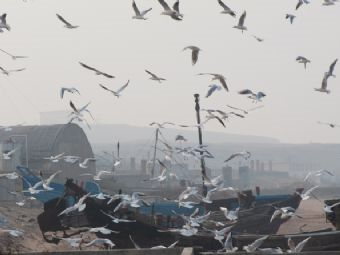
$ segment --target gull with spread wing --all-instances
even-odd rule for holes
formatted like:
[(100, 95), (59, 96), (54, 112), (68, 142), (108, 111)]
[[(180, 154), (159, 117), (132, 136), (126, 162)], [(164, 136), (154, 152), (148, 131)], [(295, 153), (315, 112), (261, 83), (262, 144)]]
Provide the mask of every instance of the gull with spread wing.
[(218, 80), (226, 91), (228, 92), (229, 90), (226, 82), (226, 78), (221, 74), (211, 73), (200, 73), (197, 75), (209, 75), (213, 76), (212, 80)]
[(150, 79), (153, 80), (158, 81), (160, 84), (162, 80), (163, 81), (167, 80), (163, 78), (162, 78), (147, 70), (144, 71), (149, 74), (150, 75), (151, 75)]
[(239, 29), (242, 31), (242, 34), (244, 30), (247, 30), (247, 28), (248, 27), (244, 26), (244, 22), (246, 17), (246, 11), (244, 11), (242, 15), (240, 17), (238, 23), (238, 25), (234, 26), (234, 28)]
[(64, 23), (64, 27), (68, 28), (69, 29), (74, 29), (80, 27), (78, 26), (73, 25), (64, 19), (61, 15), (57, 14), (56, 13), (57, 18), (62, 22)]
[(60, 89), (60, 96), (62, 100), (65, 92), (65, 91), (73, 94), (76, 93), (80, 95), (80, 93), (76, 88), (72, 87), (69, 88), (63, 87)]
[(102, 75), (108, 78), (115, 78), (115, 76), (108, 74), (98, 70), (98, 69), (92, 67), (85, 64), (81, 62), (79, 62), (80, 65), (85, 68), (89, 70), (94, 71), (96, 75)]
[(118, 90), (114, 91), (100, 84), (98, 85), (101, 87), (105, 90), (110, 92), (115, 96), (118, 98), (121, 96), (121, 92), (128, 86), (129, 82), (129, 79), (126, 84), (119, 88)]
[(235, 12), (228, 7), (222, 0), (218, 0), (219, 5), (223, 8), (223, 11), (220, 12), (223, 14), (228, 14), (232, 16), (233, 17), (237, 16), (236, 15)]
[(245, 89), (238, 92), (238, 93), (242, 95), (250, 95), (247, 97), (253, 100), (253, 102), (259, 102), (263, 101), (261, 99), (267, 95), (265, 93), (260, 91), (256, 93), (253, 92), (249, 89)]
[(180, 13), (174, 9), (177, 8), (178, 10), (178, 5), (177, 0), (175, 3), (173, 7), (175, 8), (173, 9), (171, 9), (167, 3), (163, 0), (158, 0), (158, 1), (162, 6), (164, 10), (161, 14), (162, 15), (166, 15), (171, 17), (172, 19), (180, 21), (182, 20), (181, 17), (182, 17)]
[(308, 62), (309, 64), (311, 61), (305, 57), (301, 56), (298, 56), (296, 59), (297, 62), (299, 63), (303, 63), (304, 65), (305, 70)]
[(26, 70), (26, 68), (15, 69), (11, 70), (7, 70), (1, 67), (0, 66), (0, 70), (1, 70), (3, 74), (7, 75), (7, 76), (14, 72), (18, 72)]
[(184, 48), (183, 51), (187, 50), (191, 50), (192, 51), (192, 55), (191, 59), (192, 61), (192, 65), (195, 65), (197, 63), (198, 59), (199, 53), (201, 50), (199, 47), (195, 46), (188, 46)]
[(237, 157), (241, 157), (246, 160), (250, 158), (251, 157), (251, 153), (248, 151), (240, 151), (242, 152), (235, 153), (229, 156), (224, 162), (227, 162)]
[(51, 155), (53, 156), (47, 157), (42, 158), (48, 160), (49, 160), (54, 163), (58, 163), (59, 161), (59, 160), (63, 159), (63, 157), (65, 153), (64, 152), (55, 156)]
[(7, 15), (6, 13), (5, 13), (1, 15), (0, 18), (0, 33), (3, 32), (3, 29), (7, 29), (9, 32), (11, 28), (10, 27), (8, 24), (6, 19)]
[(0, 51), (1, 51), (8, 55), (14, 60), (21, 58), (29, 58), (27, 56), (13, 55), (6, 51), (2, 49), (0, 49)]
[(136, 1), (133, 1), (132, 6), (135, 13), (135, 16), (131, 17), (134, 19), (146, 20), (147, 18), (144, 17), (148, 12), (152, 10), (152, 8), (150, 8), (141, 12), (140, 11), (137, 6), (135, 2)]

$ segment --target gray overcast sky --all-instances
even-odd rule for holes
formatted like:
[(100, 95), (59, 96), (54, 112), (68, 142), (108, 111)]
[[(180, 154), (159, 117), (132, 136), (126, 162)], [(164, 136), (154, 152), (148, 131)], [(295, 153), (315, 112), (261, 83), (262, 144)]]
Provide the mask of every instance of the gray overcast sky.
[[(302, 143), (309, 142), (340, 143), (340, 130), (317, 124), (317, 121), (340, 123), (340, 79), (329, 78), (330, 95), (314, 92), (314, 87), (320, 87), (324, 73), (334, 59), (340, 57), (340, 3), (330, 6), (322, 6), (322, 0), (315, 0), (295, 11), (296, 0), (225, 0), (226, 4), (236, 11), (237, 18), (220, 14), (221, 8), (215, 0), (182, 0), (179, 5), (185, 17), (181, 23), (159, 14), (162, 10), (157, 0), (135, 0), (140, 9), (153, 8), (146, 21), (132, 20), (133, 12), (130, 0), (29, 0), (25, 2), (18, 0), (1, 0), (1, 11), (7, 13), (7, 20), (13, 30), (0, 34), (0, 48), (18, 55), (26, 55), (31, 58), (14, 61), (0, 52), (0, 66), (10, 69), (26, 67), (26, 71), (6, 76), (0, 75), (0, 108), (1, 124), (6, 125), (24, 122), (31, 124), (39, 123), (39, 111), (70, 110), (68, 105), (70, 98), (79, 106), (91, 101), (90, 109), (95, 117), (97, 123), (121, 123), (142, 126), (146, 126), (153, 121), (171, 121), (182, 124), (193, 124), (195, 120), (193, 93), (201, 93), (201, 108), (215, 108), (227, 110), (226, 103), (247, 109), (255, 105), (245, 97), (236, 93), (243, 88), (266, 92), (267, 96), (264, 100), (265, 107), (253, 112), (245, 119), (232, 119), (224, 130), (218, 123), (210, 122), (205, 126), (206, 130), (243, 134), (271, 136), (283, 142)], [(230, 90), (230, 94), (222, 90), (206, 99), (204, 97), (211, 82), (209, 77), (197, 76), (198, 72), (212, 72), (225, 74)], [(130, 79), (131, 83), (118, 100), (98, 87), (98, 82), (115, 90)], [(182, 52), (183, 47), (194, 44), (202, 49), (197, 65), (192, 67), (189, 52)], [(97, 76), (81, 67), (78, 60), (118, 77), (112, 80)], [(59, 99), (60, 86), (76, 86), (81, 92), (82, 96), (67, 95), (63, 101)], [(249, 30), (243, 34), (233, 27), (244, 10), (248, 11), (245, 23)], [(167, 79), (165, 83), (159, 84), (148, 79), (145, 68)], [(81, 26), (74, 30), (67, 30), (56, 17), (57, 12), (73, 24)], [(294, 60), (300, 54), (313, 61), (306, 70)], [(284, 17), (287, 12), (297, 15), (294, 25), (290, 25)], [(257, 42), (251, 35), (266, 39), (263, 43)], [(340, 76), (339, 62), (334, 72)], [(174, 1), (167, 0), (172, 5)]]

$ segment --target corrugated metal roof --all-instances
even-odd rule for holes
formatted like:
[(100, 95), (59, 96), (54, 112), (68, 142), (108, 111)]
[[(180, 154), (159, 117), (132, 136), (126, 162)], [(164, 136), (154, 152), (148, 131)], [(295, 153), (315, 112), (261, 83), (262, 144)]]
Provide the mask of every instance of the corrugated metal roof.
[(29, 160), (36, 159), (40, 159), (43, 157), (47, 157), (51, 156), (54, 149), (55, 144), (59, 135), (66, 129), (74, 129), (74, 132), (84, 132), (78, 125), (72, 123), (70, 124), (51, 125), (39, 126), (15, 126), (9, 131), (2, 129), (0, 131), (0, 143), (8, 143), (12, 141), (16, 142), (20, 142), (23, 146), (22, 150), (25, 150), (25, 137), (27, 134), (28, 156)]

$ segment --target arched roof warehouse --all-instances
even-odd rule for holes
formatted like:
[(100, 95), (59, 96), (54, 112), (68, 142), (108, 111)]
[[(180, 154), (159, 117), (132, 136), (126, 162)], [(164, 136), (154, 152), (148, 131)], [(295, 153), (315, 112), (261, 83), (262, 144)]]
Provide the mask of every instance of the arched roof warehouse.
[[(72, 164), (64, 162), (63, 160), (57, 163), (53, 163), (43, 158), (57, 155), (64, 152), (67, 155), (79, 156), (82, 160), (85, 158), (94, 157), (91, 146), (83, 130), (76, 124), (71, 123), (69, 124), (49, 125), (43, 126), (13, 126), (10, 131), (3, 129), (0, 130), (0, 143), (5, 144), (13, 144), (14, 146), (20, 144), (21, 147), (20, 152), (20, 163), (25, 166), (26, 162), (26, 136), (27, 138), (27, 150), (28, 164), (29, 168), (49, 174), (59, 170), (64, 171), (58, 179), (63, 179), (66, 177), (78, 177), (79, 173), (84, 172), (77, 164)], [(85, 173), (93, 173), (95, 170), (95, 165), (92, 161)]]

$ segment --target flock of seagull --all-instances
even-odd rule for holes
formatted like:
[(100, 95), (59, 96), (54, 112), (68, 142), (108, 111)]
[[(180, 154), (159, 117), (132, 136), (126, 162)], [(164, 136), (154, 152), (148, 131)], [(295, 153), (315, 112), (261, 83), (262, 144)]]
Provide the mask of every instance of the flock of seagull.
[[(204, 174), (203, 178), (206, 185), (210, 187), (206, 196), (200, 195), (197, 187), (187, 187), (178, 197), (176, 201), (180, 207), (193, 208), (197, 201), (205, 203), (212, 203), (212, 194), (225, 191), (241, 192), (232, 187), (225, 187), (222, 176), (211, 178)], [(169, 177), (178, 178), (168, 166), (167, 161), (171, 162), (174, 153), (190, 156), (200, 159), (205, 158), (212, 158), (213, 156), (204, 145), (193, 147), (174, 147), (165, 141), (161, 141), (166, 149), (161, 149), (165, 154), (165, 160), (157, 160), (161, 170), (160, 175), (144, 181), (151, 181), (164, 182)], [(231, 226), (221, 222), (215, 222), (216, 226), (223, 227), (222, 229), (204, 229), (214, 234), (216, 240), (220, 242), (222, 246), (221, 251), (231, 252), (237, 250), (232, 244), (232, 225), (238, 221), (239, 208), (232, 210), (222, 207), (220, 209), (227, 221), (232, 222)], [(226, 105), (231, 111), (225, 111), (218, 109), (201, 109), (206, 113), (205, 120), (199, 125), (178, 124), (179, 127), (201, 127), (211, 120), (216, 120), (225, 128), (225, 121), (232, 117), (243, 118), (252, 111), (264, 106), (258, 105), (250, 109), (243, 109), (230, 105)], [(192, 236), (197, 234), (203, 223), (210, 220), (211, 211), (201, 216), (197, 209), (189, 216), (179, 215), (185, 222), (182, 228), (165, 230), (178, 233), (184, 236)], [(112, 212), (117, 212), (123, 208), (131, 207), (136, 208), (149, 204), (144, 198), (144, 193), (136, 192), (132, 194), (123, 194), (109, 195), (100, 193), (94, 197), (101, 199), (110, 198), (108, 204), (118, 199), (122, 200)], [(29, 194), (29, 199), (33, 199), (36, 194), (53, 190), (50, 185), (53, 180), (62, 171), (58, 171), (45, 179), (41, 173), (41, 180), (33, 185), (23, 177), (14, 173), (0, 174), (0, 178), (16, 179), (21, 177), (28, 185), (28, 189), (21, 191), (25, 194)], [(223, 89), (229, 93), (230, 88), (224, 75), (216, 73), (198, 73), (199, 76), (209, 76), (219, 84), (209, 84), (206, 99)], [(89, 109), (90, 102), (79, 108), (70, 100), (69, 104), (71, 111), (69, 122), (77, 121), (83, 122), (90, 128), (87, 116), (93, 117)], [(89, 162), (98, 160), (94, 158), (87, 158), (82, 160), (77, 156), (61, 154), (43, 158), (57, 164), (61, 160), (73, 164), (78, 163), (80, 168), (86, 169)], [(184, 15), (180, 12), (179, 0), (177, 0), (171, 8), (165, 0), (157, 0), (163, 9), (161, 14), (179, 22), (184, 19)], [(335, 59), (323, 76), (321, 88), (315, 88), (315, 91), (329, 94), (328, 81), (330, 77), (335, 78), (334, 71), (338, 59)], [(269, 221), (273, 222), (276, 218), (303, 217), (296, 214), (294, 209), (289, 207), (276, 208)], [(61, 212), (59, 216), (66, 215), (75, 211), (83, 211), (86, 207), (86, 199), (92, 195), (88, 193), (82, 197), (73, 205)], [(256, 103), (261, 102), (266, 97), (266, 93), (249, 89), (244, 89), (238, 92)], [(119, 99), (130, 83), (129, 79), (125, 84), (115, 90), (99, 83), (99, 88)], [(83, 62), (79, 62), (80, 66), (98, 76), (102, 76), (108, 79), (115, 79), (114, 75), (102, 71)], [(269, 236), (265, 236), (242, 248), (247, 252), (260, 251), (270, 251), (259, 247)], [(147, 20), (146, 16), (153, 8), (149, 8), (141, 11), (137, 6), (136, 2), (132, 0), (132, 7), (135, 14), (132, 18), (139, 20)], [(195, 65), (198, 61), (201, 48), (197, 46), (192, 45), (183, 47), (183, 51), (191, 51), (191, 65)], [(250, 151), (241, 151), (228, 156), (223, 162), (227, 163), (236, 158), (250, 159), (251, 155)], [(243, 33), (248, 30), (245, 24), (247, 12), (243, 11), (234, 27)], [(301, 252), (304, 246), (310, 239), (310, 237), (295, 245), (293, 240), (289, 239), (288, 243), (291, 252)], [(110, 239), (98, 238), (84, 244), (85, 247), (93, 245), (104, 244), (111, 248), (115, 246)], [(60, 92), (60, 98), (64, 99), (65, 93), (82, 95), (76, 87), (61, 87)], [(0, 32), (10, 31), (11, 27), (7, 22), (7, 14), (0, 15)], [(73, 247), (80, 247), (83, 241), (82, 237), (74, 238), (64, 238), (56, 237), (67, 242)], [(224, 9), (220, 12), (236, 18), (236, 13), (221, 0), (216, 1)], [(60, 14), (56, 14), (57, 19), (61, 21), (66, 29), (76, 29), (80, 26), (72, 24)], [(98, 228), (89, 228), (88, 232), (99, 232), (103, 234), (111, 234), (116, 232), (103, 226)], [(160, 83), (167, 81), (167, 79), (145, 69), (151, 80)], [(96, 175), (85, 173), (81, 176), (92, 175), (95, 181), (100, 181), (103, 176), (112, 174), (112, 171), (99, 171)], [(304, 178), (305, 183), (312, 178), (323, 174), (334, 175), (330, 172), (325, 170), (310, 173)], [(134, 221), (115, 217), (114, 215), (102, 212), (116, 224)], [(296, 61), (304, 65), (305, 70), (312, 61), (303, 56), (297, 56)], [(319, 187), (315, 186), (300, 195), (302, 200), (310, 199), (313, 191)], [(154, 122), (149, 124), (160, 130), (168, 125), (177, 125), (171, 122), (160, 123)], [(25, 68), (10, 70), (0, 67), (0, 71), (5, 75), (10, 75), (11, 73), (24, 71)], [(7, 230), (1, 229), (0, 232), (7, 232), (13, 236), (24, 235), (21, 230)], [(15, 153), (17, 148), (3, 154), (3, 159), (11, 159)], [(0, 51), (8, 55), (14, 60), (28, 57), (13, 55), (4, 50), (0, 49)], [(295, 10), (306, 4), (310, 4), (308, 0), (298, 0)], [(338, 0), (324, 0), (323, 5), (334, 5)], [(296, 15), (287, 14), (286, 18), (293, 24)], [(179, 135), (175, 139), (175, 141), (186, 142), (185, 136)], [(331, 206), (324, 205), (325, 212), (330, 212), (336, 204)], [(157, 246), (151, 248), (171, 248), (175, 246), (177, 241), (169, 246)], [(328, 125), (333, 128), (339, 126), (331, 123), (319, 122), (317, 123)], [(130, 236), (131, 241), (136, 249), (141, 248)], [(270, 252), (282, 253), (282, 249), (278, 248)], [(114, 165), (120, 165), (120, 158), (116, 158)], [(264, 42), (262, 38), (252, 35), (259, 42)], [(24, 200), (17, 202), (19, 206), (24, 206)], [(194, 197), (193, 201), (188, 198)], [(21, 194), (12, 194), (18, 196)]]

